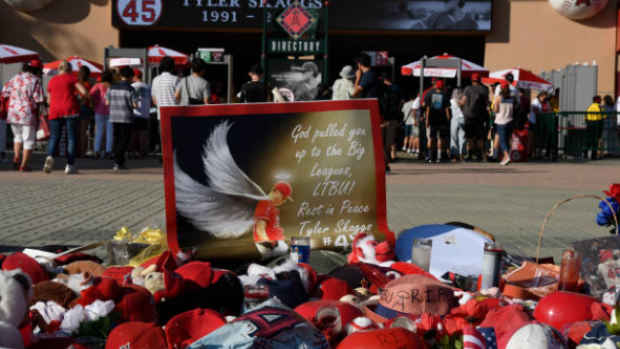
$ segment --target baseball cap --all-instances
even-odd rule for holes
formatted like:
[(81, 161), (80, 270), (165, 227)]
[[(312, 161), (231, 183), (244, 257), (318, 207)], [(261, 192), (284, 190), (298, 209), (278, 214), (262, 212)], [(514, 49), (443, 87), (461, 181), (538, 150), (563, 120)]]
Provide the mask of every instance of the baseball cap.
[(526, 313), (523, 306), (518, 304), (514, 304), (499, 308), (488, 313), (485, 318), (479, 326), (484, 328), (489, 327), (493, 327), (495, 330), (497, 340), (498, 348), (504, 348), (512, 336), (517, 330), (526, 325), (531, 323), (532, 319), (530, 315)]
[(183, 279), (178, 273), (170, 272), (165, 270), (163, 271), (165, 291), (159, 291), (154, 293), (154, 295), (156, 302), (160, 302), (170, 298), (174, 298), (178, 297), (183, 294), (185, 288), (185, 284)]
[(115, 279), (118, 284), (122, 286), (131, 283), (131, 274), (134, 268), (132, 267), (108, 267), (101, 276), (112, 278)]
[(480, 80), (480, 74), (476, 73), (474, 73), (473, 75), (472, 73), (471, 79), (472, 81), (479, 82)]
[(27, 64), (27, 65), (34, 68), (42, 68), (42, 64), (41, 60), (37, 59), (26, 62), (28, 63)]
[(443, 316), (449, 313), (458, 303), (455, 297), (452, 289), (440, 282), (422, 275), (407, 275), (394, 280), (387, 284), (385, 288), (381, 290), (379, 304), (375, 306), (369, 305), (366, 306), (366, 313), (369, 318), (375, 322), (382, 323), (393, 318), (404, 315), (421, 315), (424, 313), (429, 313), (433, 315)]
[(33, 286), (40, 282), (50, 280), (49, 276), (42, 266), (33, 258), (21, 252), (16, 252), (5, 259), (2, 264), (2, 270), (8, 271), (17, 269), (21, 269), (24, 273), (29, 275), (32, 280)]
[(303, 304), (295, 308), (294, 311), (310, 322), (315, 318), (317, 311), (323, 307), (330, 306), (337, 307), (340, 313), (342, 326), (345, 326), (350, 323), (355, 319), (363, 316), (362, 311), (358, 308), (348, 303), (337, 301), (311, 301)]
[(551, 326), (560, 331), (564, 325), (578, 321), (593, 320), (592, 315), (592, 305), (599, 302), (596, 298), (582, 294), (577, 293), (556, 291), (542, 298), (539, 302), (534, 312), (534, 317), (540, 322)]
[(336, 278), (330, 277), (325, 280), (320, 284), (319, 288), (321, 296), (321, 300), (328, 301), (338, 301), (343, 297), (347, 295), (354, 295), (355, 293), (349, 286), (347, 282)]
[(132, 322), (127, 322), (129, 323), (121, 324), (112, 330), (108, 338), (105, 348), (108, 349), (124, 349), (128, 348), (135, 349), (146, 349), (159, 348), (163, 349), (168, 348), (164, 331), (161, 327), (154, 323)]
[(194, 290), (200, 288), (208, 287), (211, 283), (212, 278), (213, 274), (210, 263), (206, 262), (193, 261), (178, 268), (175, 272), (181, 276), (184, 280), (188, 289)]
[(426, 348), (426, 346), (422, 340), (414, 333), (403, 328), (391, 328), (365, 332), (355, 332), (345, 338), (337, 347), (337, 349), (377, 349), (375, 348), (390, 349), (404, 348), (411, 349), (418, 349)]
[(137, 321), (152, 322), (157, 320), (157, 313), (153, 296), (147, 289), (137, 285), (128, 285), (126, 286), (120, 287), (117, 298), (115, 310), (120, 316), (122, 321)]
[(263, 278), (256, 284), (261, 285), (267, 285), (269, 289), (269, 294), (270, 298), (278, 298), (282, 303), (291, 308), (294, 308), (308, 301), (309, 300), (309, 296), (304, 287), (300, 279), (278, 280), (270, 280)]
[(508, 81), (502, 81), (500, 84), (500, 86), (502, 89), (509, 88), (510, 84)]
[(444, 86), (444, 82), (441, 80), (437, 80), (435, 83), (435, 87), (439, 89), (442, 89)]
[(285, 200), (290, 200), (288, 201), (294, 202), (294, 201), (291, 196), (293, 190), (290, 184), (286, 182), (277, 182), (272, 189), (280, 191), (285, 198)]
[(141, 79), (142, 78), (142, 74), (141, 70), (140, 70), (136, 68), (134, 68), (133, 71), (134, 72), (134, 76)]
[(96, 277), (93, 282), (93, 286), (81, 291), (81, 298), (78, 303), (85, 306), (90, 304), (97, 300), (106, 301), (110, 300), (114, 300), (118, 297), (119, 288), (118, 283), (114, 279), (106, 277)]
[(302, 64), (302, 66), (297, 69), (305, 73), (306, 72), (311, 72), (315, 74), (318, 74), (318, 66), (313, 62), (306, 62)]
[(205, 336), (226, 324), (226, 321), (221, 314), (209, 309), (195, 309), (195, 310), (179, 314), (171, 319), (165, 327), (166, 338), (170, 349), (180, 349), (185, 348), (201, 338)]
[(562, 349), (567, 347), (561, 335), (556, 330), (549, 326), (544, 324), (533, 323), (524, 326), (514, 333), (506, 345), (506, 349), (518, 349), (522, 348), (535, 349)]

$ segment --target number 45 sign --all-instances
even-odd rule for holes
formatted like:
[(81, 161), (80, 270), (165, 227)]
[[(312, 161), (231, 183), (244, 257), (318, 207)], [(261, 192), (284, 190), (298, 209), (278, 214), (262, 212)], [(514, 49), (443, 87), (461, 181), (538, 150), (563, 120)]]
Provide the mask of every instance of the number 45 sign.
[(117, 13), (125, 24), (132, 26), (149, 26), (155, 24), (159, 19), (163, 10), (163, 0), (118, 0), (117, 5)]

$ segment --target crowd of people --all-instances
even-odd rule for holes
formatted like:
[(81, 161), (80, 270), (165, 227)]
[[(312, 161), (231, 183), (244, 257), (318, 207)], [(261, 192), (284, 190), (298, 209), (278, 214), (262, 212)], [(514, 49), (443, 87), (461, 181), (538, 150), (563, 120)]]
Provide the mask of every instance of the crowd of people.
[[(42, 80), (42, 62), (34, 61), (25, 63), (21, 72), (5, 85), (1, 94), (6, 118), (14, 136), (13, 169), (25, 172), (32, 171), (29, 162), (37, 137), (41, 113), (48, 114), (46, 120), (49, 124), (48, 154), (43, 169), (45, 173), (50, 173), (59, 150), (63, 129), (66, 129), (66, 175), (79, 172), (75, 164), (76, 149), (89, 149), (92, 157), (112, 159), (114, 170), (125, 170), (128, 151), (140, 157), (148, 154), (151, 117), (156, 107), (180, 105), (199, 105), (221, 103), (221, 98), (214, 92), (223, 89), (205, 79), (206, 63), (200, 58), (192, 60), (191, 73), (182, 78), (175, 74), (175, 61), (167, 56), (159, 64), (159, 73), (150, 86), (142, 80), (142, 70), (125, 67), (105, 71), (93, 86), (89, 68), (82, 66), (75, 75), (70, 64), (64, 60), (44, 91)], [(513, 130), (527, 129), (529, 134), (526, 152), (533, 157), (539, 115), (558, 111), (558, 90), (552, 96), (542, 91), (531, 102), (525, 92), (514, 87), (514, 77), (509, 73), (503, 81), (490, 86), (482, 84), (479, 74), (471, 75), (471, 85), (464, 88), (447, 86), (444, 79), (433, 79), (431, 88), (406, 96), (389, 73), (379, 75), (372, 69), (370, 56), (362, 54), (355, 59), (355, 66), (344, 66), (331, 87), (322, 87), (317, 99), (345, 100), (359, 98), (375, 98), (379, 100), (385, 146), (386, 171), (390, 173), (389, 163), (397, 161), (396, 150), (402, 146), (402, 151), (430, 163), (440, 162), (493, 161), (507, 166), (511, 161), (510, 150)], [(260, 65), (253, 65), (248, 72), (250, 81), (243, 84), (236, 98), (239, 103), (261, 103), (279, 99), (264, 80), (263, 70)], [(587, 114), (588, 147), (595, 147), (602, 136), (602, 112), (616, 110), (613, 98), (596, 96)]]

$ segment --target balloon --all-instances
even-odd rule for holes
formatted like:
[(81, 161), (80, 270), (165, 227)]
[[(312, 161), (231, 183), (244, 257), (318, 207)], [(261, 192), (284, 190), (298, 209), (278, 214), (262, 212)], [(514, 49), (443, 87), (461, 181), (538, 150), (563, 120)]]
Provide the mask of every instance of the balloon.
[(591, 18), (600, 13), (608, 4), (609, 0), (549, 0), (549, 2), (556, 12), (570, 19), (577, 20), (581, 20)]

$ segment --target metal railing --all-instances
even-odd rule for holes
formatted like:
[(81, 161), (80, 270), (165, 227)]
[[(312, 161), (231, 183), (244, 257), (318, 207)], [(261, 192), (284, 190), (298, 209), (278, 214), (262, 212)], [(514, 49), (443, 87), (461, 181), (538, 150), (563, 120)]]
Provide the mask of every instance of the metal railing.
[(620, 112), (608, 112), (590, 113), (582, 111), (574, 112), (544, 113), (538, 115), (535, 132), (535, 144), (533, 157), (552, 160), (578, 158), (594, 159), (609, 155), (614, 156), (620, 155)]

